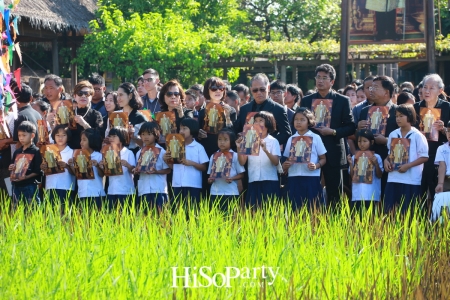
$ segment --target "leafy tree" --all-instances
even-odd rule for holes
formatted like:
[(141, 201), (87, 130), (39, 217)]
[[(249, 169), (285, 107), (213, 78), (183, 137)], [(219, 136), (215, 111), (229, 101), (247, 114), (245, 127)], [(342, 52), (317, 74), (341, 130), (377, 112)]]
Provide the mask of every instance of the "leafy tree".
[(242, 0), (242, 5), (248, 14), (249, 26), (245, 27), (247, 36), (255, 36), (260, 39), (264, 39), (267, 41), (285, 39), (289, 41), (305, 39), (311, 42), (326, 38), (339, 39), (340, 19), (340, 1), (322, 0), (305, 0), (301, 1), (283, 0)]

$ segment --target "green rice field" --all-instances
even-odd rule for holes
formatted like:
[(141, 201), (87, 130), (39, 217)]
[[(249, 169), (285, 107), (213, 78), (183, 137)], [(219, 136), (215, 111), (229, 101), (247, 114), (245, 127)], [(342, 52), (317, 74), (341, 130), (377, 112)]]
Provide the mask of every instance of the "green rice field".
[(205, 202), (194, 208), (184, 205), (168, 208), (158, 213), (151, 211), (147, 214), (133, 207), (125, 206), (122, 210), (98, 211), (85, 205), (71, 206), (62, 214), (59, 205), (53, 206), (46, 202), (35, 208), (19, 207), (11, 212), (9, 200), (3, 196), (0, 200), (0, 299), (450, 299), (450, 225), (445, 216), (439, 223), (431, 224), (416, 208), (406, 216), (393, 215), (380, 215), (372, 208), (361, 213), (351, 211), (347, 204), (333, 211), (293, 211), (276, 201), (256, 211), (242, 209), (235, 205), (223, 212)]

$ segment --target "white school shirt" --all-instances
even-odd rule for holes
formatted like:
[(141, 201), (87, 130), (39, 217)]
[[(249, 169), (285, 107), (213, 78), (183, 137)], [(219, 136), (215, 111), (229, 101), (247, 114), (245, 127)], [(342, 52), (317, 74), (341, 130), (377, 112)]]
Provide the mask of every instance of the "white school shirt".
[[(74, 190), (75, 188), (75, 176), (70, 174), (66, 168), (63, 173), (54, 174), (50, 175), (46, 175), (46, 181), (45, 188), (47, 189)], [(68, 146), (67, 146), (60, 152), (62, 160), (66, 163), (72, 158), (73, 154), (73, 150)]]
[[(140, 196), (153, 193), (156, 194), (164, 193), (166, 194), (168, 193), (167, 184), (167, 174), (152, 174), (140, 173), (138, 184), (138, 195)], [(160, 153), (156, 162), (156, 170), (168, 169), (170, 167), (164, 162), (163, 158), (166, 152), (160, 145), (157, 144), (154, 146), (160, 149)], [(136, 162), (138, 161), (141, 151), (140, 149), (136, 155)]]
[[(183, 187), (202, 188), (202, 172), (196, 169), (192, 166), (185, 166), (181, 164), (173, 164), (173, 170), (172, 187)], [(185, 147), (186, 155), (186, 159), (201, 164), (207, 163), (209, 160), (203, 146), (196, 141), (194, 139), (193, 142)]]
[[(267, 155), (260, 146), (259, 156), (248, 156), (248, 172), (249, 182), (262, 181), (278, 181), (277, 169), (277, 165), (273, 165)], [(280, 146), (278, 140), (270, 135), (263, 139), (266, 143), (266, 148), (270, 153), (279, 157), (281, 156)]]
[[(410, 131), (403, 137), (409, 136), (410, 142), (409, 158), (408, 162), (414, 161), (420, 157), (428, 157), (428, 144), (425, 136), (421, 133), (416, 128), (412, 127)], [(404, 173), (400, 173), (396, 171), (389, 172), (388, 177), (388, 182), (392, 182), (405, 184), (412, 185), (421, 185), (422, 174), (423, 170), (423, 164), (418, 165), (409, 169)], [(387, 146), (390, 154), (390, 146), (392, 138), (396, 138), (401, 137), (401, 128), (398, 128), (389, 134)]]
[[(78, 194), (80, 198), (91, 197), (102, 197), (106, 195), (103, 186), (103, 177), (99, 176), (97, 167), (93, 166), (94, 179), (77, 179), (78, 187)], [(91, 155), (91, 160), (94, 160), (98, 162), (102, 162), (102, 153), (95, 151)]]
[[(380, 201), (381, 195), (381, 178), (376, 177), (376, 170), (374, 167), (373, 171), (372, 184), (362, 183), (352, 183), (352, 201), (364, 200), (365, 201)], [(374, 154), (376, 158), (382, 172), (383, 172), (383, 162), (381, 158), (378, 154)], [(353, 165), (355, 160), (355, 155), (353, 155), (352, 159)], [(350, 166), (349, 169), (350, 172)]]
[[(308, 136), (313, 138), (312, 142), (312, 146), (311, 159), (310, 161), (317, 164), (319, 161), (319, 156), (323, 155), (327, 152), (320, 136), (308, 130), (303, 136)], [(288, 174), (289, 177), (298, 176), (320, 176), (320, 168), (312, 171), (308, 170), (308, 164), (303, 164), (297, 163), (292, 165), (289, 169)], [(300, 136), (301, 135), (297, 132), (289, 138), (285, 148), (283, 156), (288, 158), (290, 154), (291, 142), (294, 137)]]
[[(220, 178), (215, 180), (211, 186), (210, 191), (211, 195), (239, 195), (238, 185), (236, 180), (232, 181), (231, 183), (227, 183), (225, 179)], [(233, 154), (232, 163), (230, 173), (230, 177), (233, 177), (241, 173), (245, 172), (245, 168), (239, 164), (238, 157), (237, 153), (230, 149), (229, 152)], [(211, 168), (212, 168), (214, 153), (210, 159), (208, 170), (208, 174), (211, 174)]]
[(436, 154), (435, 161), (434, 163), (438, 166), (441, 161), (445, 162), (446, 168), (446, 176), (450, 176), (450, 147), (448, 142), (438, 147)]
[[(134, 184), (133, 180), (133, 176), (125, 166), (122, 166), (123, 174), (115, 176), (109, 176), (109, 180), (108, 195), (127, 195), (134, 194), (135, 192)], [(126, 160), (133, 168), (136, 164), (135, 157), (132, 151), (125, 147), (123, 147), (120, 152), (121, 160)]]

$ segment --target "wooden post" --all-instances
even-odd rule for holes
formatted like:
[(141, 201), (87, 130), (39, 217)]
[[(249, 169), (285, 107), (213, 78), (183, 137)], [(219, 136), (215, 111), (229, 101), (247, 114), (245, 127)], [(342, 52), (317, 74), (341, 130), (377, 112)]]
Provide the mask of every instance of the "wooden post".
[(298, 77), (297, 66), (292, 66), (292, 83), (294, 84), (298, 84)]
[(228, 70), (225, 66), (223, 69), (223, 78), (224, 80), (228, 80)]
[(426, 46), (428, 66), (428, 73), (436, 73), (436, 69), (435, 48), (435, 29), (434, 6), (434, 0), (426, 0), (426, 29), (427, 33), (426, 38)]
[(273, 79), (277, 80), (278, 78), (278, 64), (277, 60), (275, 60), (274, 67), (275, 78)]
[[(77, 82), (77, 65), (76, 63), (72, 63), (71, 66), (71, 83), (73, 89), (76, 86)], [(77, 45), (73, 44), (71, 50), (71, 56), (72, 62), (76, 57), (76, 46)], [(72, 90), (71, 93), (73, 92)]]
[(286, 65), (282, 65), (281, 68), (281, 82), (282, 80), (285, 84), (286, 82), (287, 75), (286, 77), (287, 66)]
[(53, 74), (59, 76), (59, 56), (58, 43), (57, 38), (53, 38), (55, 39), (52, 39), (52, 56), (53, 70)]
[(341, 5), (341, 24), (340, 47), (340, 55), (339, 74), (338, 83), (340, 88), (344, 87), (346, 83), (346, 73), (348, 54), (348, 33), (349, 19), (348, 17), (349, 13), (349, 9), (348, 0), (342, 0)]

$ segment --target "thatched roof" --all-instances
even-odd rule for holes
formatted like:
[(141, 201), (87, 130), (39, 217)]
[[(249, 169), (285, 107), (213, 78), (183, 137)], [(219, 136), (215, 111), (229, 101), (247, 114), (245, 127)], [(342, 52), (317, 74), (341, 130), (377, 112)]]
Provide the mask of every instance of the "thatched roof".
[[(89, 28), (89, 21), (95, 18), (95, 11), (97, 8), (97, 0), (21, 0), (19, 4), (12, 13), (12, 15), (27, 19), (33, 27), (40, 29), (48, 29), (53, 31), (72, 30), (80, 31), (80, 30)], [(11, 0), (6, 0), (5, 5), (11, 3)]]

